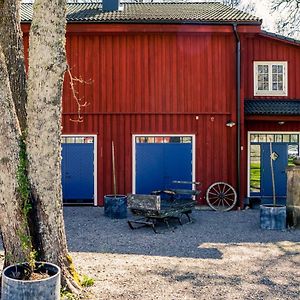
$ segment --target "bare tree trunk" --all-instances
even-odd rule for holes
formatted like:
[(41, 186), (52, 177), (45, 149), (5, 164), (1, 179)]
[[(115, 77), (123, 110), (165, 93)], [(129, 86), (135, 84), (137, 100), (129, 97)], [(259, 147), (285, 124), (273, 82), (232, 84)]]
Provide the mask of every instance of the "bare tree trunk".
[(0, 44), (2, 44), (2, 48), (5, 56), (5, 59), (9, 76), (9, 83), (14, 103), (20, 126), (23, 132), (26, 127), (26, 101), (27, 97), (26, 88), (26, 75), (24, 61), (24, 50), (22, 38), (22, 32), (20, 26), (20, 0), (0, 0)]
[(75, 293), (78, 289), (80, 284), (76, 280), (70, 257), (68, 253), (64, 226), (62, 206), (61, 171), (61, 105), (63, 78), (66, 67), (65, 47), (66, 5), (66, 0), (36, 0), (34, 4), (34, 11), (30, 34), (29, 70), (28, 85), (28, 105), (27, 109), (28, 121), (27, 149), (29, 166), (28, 173), (31, 184), (32, 192), (37, 220), (39, 247), (38, 251), (41, 259), (58, 264), (62, 268), (63, 282)]
[(18, 124), (11, 93), (7, 69), (4, 56), (1, 45), (0, 46), (0, 133), (0, 194), (0, 233), (1, 231), (5, 252), (5, 266), (16, 262), (25, 261), (28, 255), (31, 250), (26, 240), (29, 235), (26, 217), (23, 212), (22, 207), (22, 201), (18, 189), (17, 175), (19, 164), (19, 148), (20, 130)]

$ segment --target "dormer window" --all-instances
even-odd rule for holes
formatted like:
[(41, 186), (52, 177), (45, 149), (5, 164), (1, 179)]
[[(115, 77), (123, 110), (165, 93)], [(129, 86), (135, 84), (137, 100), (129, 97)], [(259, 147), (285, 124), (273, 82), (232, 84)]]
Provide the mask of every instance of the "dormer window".
[(254, 64), (254, 96), (287, 96), (287, 62), (271, 61), (255, 61)]

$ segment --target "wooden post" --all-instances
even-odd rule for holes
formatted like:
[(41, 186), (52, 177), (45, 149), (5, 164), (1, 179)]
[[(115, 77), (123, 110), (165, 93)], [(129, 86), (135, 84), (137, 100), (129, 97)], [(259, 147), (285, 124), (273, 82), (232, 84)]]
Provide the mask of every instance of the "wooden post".
[(300, 228), (300, 166), (289, 166), (287, 169), (287, 225), (290, 227)]
[(272, 183), (272, 189), (273, 203), (274, 208), (276, 205), (276, 193), (275, 182), (275, 178), (273, 162), (274, 156), (273, 158), (272, 142), (269, 143), (270, 147), (270, 162)]
[(112, 140), (112, 164), (113, 180), (113, 188), (115, 198), (117, 194), (117, 186), (116, 177), (115, 160), (115, 152), (114, 143)]

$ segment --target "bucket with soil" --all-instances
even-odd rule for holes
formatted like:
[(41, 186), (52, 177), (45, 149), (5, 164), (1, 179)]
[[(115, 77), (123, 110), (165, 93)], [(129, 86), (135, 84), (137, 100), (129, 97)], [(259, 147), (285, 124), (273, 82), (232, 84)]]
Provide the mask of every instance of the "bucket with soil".
[(34, 271), (32, 271), (28, 263), (23, 263), (10, 266), (4, 269), (2, 276), (2, 283), (1, 294), (2, 300), (42, 300), (60, 300), (60, 280), (61, 272), (59, 267), (53, 264), (44, 262), (36, 262)]

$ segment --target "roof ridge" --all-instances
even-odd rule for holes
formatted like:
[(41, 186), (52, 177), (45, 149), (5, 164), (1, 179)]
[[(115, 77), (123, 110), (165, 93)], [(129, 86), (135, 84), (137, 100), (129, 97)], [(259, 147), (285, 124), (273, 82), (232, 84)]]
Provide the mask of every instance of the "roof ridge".
[[(260, 25), (262, 20), (253, 15), (217, 2), (179, 2), (139, 3), (123, 3), (125, 8), (121, 11), (107, 12), (101, 11), (102, 3), (98, 2), (79, 3), (67, 3), (67, 18), (68, 22), (94, 22), (105, 23), (109, 22), (134, 23), (140, 22), (145, 23), (162, 23), (195, 24), (211, 23), (212, 24), (231, 23), (235, 22), (239, 24), (251, 24)], [(32, 17), (32, 3), (22, 3), (21, 10), (22, 22), (30, 22)]]

